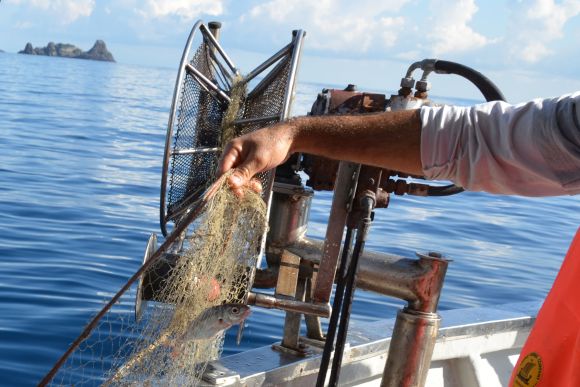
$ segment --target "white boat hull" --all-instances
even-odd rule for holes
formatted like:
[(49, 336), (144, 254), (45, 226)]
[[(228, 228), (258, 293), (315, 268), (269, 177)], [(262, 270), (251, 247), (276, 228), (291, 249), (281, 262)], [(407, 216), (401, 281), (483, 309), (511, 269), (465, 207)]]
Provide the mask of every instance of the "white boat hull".
[[(444, 311), (440, 312), (442, 322), (427, 379), (426, 385), (430, 387), (506, 386), (520, 351), (528, 335), (540, 305), (537, 301), (515, 304)], [(211, 364), (204, 378), (209, 385), (278, 386), (315, 386), (322, 350), (321, 346), (309, 345), (310, 353), (306, 358), (276, 351), (268, 346), (225, 357)], [(351, 325), (340, 375), (340, 386), (379, 386), (382, 376), (395, 319)]]

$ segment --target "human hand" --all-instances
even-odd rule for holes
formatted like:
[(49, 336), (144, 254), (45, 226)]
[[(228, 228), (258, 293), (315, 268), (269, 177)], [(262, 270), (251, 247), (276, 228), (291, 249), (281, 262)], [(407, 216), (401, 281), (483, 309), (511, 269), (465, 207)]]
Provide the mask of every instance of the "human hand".
[(229, 185), (236, 195), (243, 196), (243, 187), (248, 186), (255, 191), (261, 189), (258, 181), (252, 178), (255, 174), (272, 169), (286, 161), (293, 152), (294, 132), (294, 126), (287, 122), (283, 122), (233, 139), (225, 148), (220, 161), (218, 172), (220, 176), (231, 169), (236, 168), (228, 180)]

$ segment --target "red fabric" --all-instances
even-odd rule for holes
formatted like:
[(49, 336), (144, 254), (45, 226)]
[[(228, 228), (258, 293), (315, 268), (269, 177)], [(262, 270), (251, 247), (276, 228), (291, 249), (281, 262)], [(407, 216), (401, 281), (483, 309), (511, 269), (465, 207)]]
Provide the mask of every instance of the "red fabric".
[(510, 386), (524, 387), (539, 386), (580, 387), (580, 229), (578, 229), (576, 235), (553, 285), (539, 312), (533, 328), (523, 348), (510, 380)]

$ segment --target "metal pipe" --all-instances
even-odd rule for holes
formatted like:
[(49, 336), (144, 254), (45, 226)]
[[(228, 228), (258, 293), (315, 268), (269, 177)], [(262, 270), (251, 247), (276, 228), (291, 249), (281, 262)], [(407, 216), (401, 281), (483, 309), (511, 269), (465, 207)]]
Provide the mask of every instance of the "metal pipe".
[(203, 35), (208, 38), (215, 48), (217, 50), (233, 73), (236, 74), (239, 72), (232, 61), (229, 57), (225, 52), (211, 32), (211, 31), (205, 24), (201, 24), (200, 29), (203, 32), (207, 32)]
[(220, 31), (222, 26), (221, 22), (216, 21), (212, 21), (208, 23), (208, 28), (211, 34), (215, 37), (216, 41), (219, 41), (220, 35)]
[[(189, 202), (192, 200), (206, 188), (202, 186), (195, 190), (195, 191), (190, 193), (187, 197), (181, 200), (180, 206), (175, 209), (171, 212), (167, 214), (167, 218), (177, 219), (178, 216), (188, 212), (189, 206)], [(180, 223), (176, 219), (175, 224)]]
[[(285, 317), (284, 330), (281, 346), (294, 351), (301, 352), (300, 344), (299, 340), (302, 317), (302, 313), (291, 312), (287, 312)], [(306, 287), (306, 279), (298, 279), (297, 285), (295, 299), (304, 303)]]
[(270, 249), (281, 247), (282, 248), (293, 243), (305, 235), (306, 231), (312, 198), (314, 194), (312, 190), (301, 185), (288, 184), (276, 182), (272, 189), (272, 196), (271, 215), (269, 219), (268, 245)]
[(218, 147), (208, 147), (206, 148), (194, 148), (180, 149), (176, 149), (172, 151), (172, 155), (180, 155), (191, 154), (204, 153), (217, 152), (221, 152), (222, 149)]
[[(308, 339), (316, 340), (320, 342), (324, 340), (324, 333), (323, 335), (320, 319), (320, 317), (308, 315), (304, 315), (305, 319), (306, 327), (306, 335)], [(316, 280), (318, 269), (312, 265), (313, 272), (311, 277), (306, 278), (306, 283), (307, 287), (306, 292), (306, 301), (311, 301), (311, 299), (313, 288), (313, 284)]]
[[(430, 288), (425, 288), (424, 284), (438, 283), (442, 285), (442, 280), (449, 260), (438, 258), (434, 252), (433, 255), (418, 254), (419, 259), (413, 259), (365, 250), (361, 257), (356, 282), (358, 288), (401, 299), (407, 301), (410, 307), (418, 310), (431, 311), (435, 303)], [(325, 248), (325, 242), (308, 238), (301, 238), (294, 244), (285, 248), (289, 251), (301, 257), (305, 260), (316, 263), (320, 262)], [(324, 275), (320, 269), (319, 277)]]
[(270, 115), (272, 116), (267, 116), (254, 118), (238, 119), (234, 121), (234, 125), (242, 125), (247, 124), (260, 123), (272, 121), (278, 121), (280, 116), (276, 115)]
[[(328, 302), (332, 291), (341, 242), (349, 208), (355, 191), (360, 170), (360, 164), (345, 162), (340, 162), (335, 185), (335, 189), (327, 229), (323, 246), (319, 258), (320, 266), (313, 296), (313, 300), (317, 302)], [(300, 253), (296, 254), (304, 258)]]
[(416, 62), (410, 65), (406, 73), (406, 78), (411, 78), (413, 73), (416, 69), (429, 70), (433, 70), (435, 63), (438, 60), (434, 59), (424, 59), (424, 60)]
[[(363, 257), (357, 283), (358, 287), (385, 295), (402, 299), (408, 302), (410, 307), (416, 310), (427, 312), (434, 312), (438, 299), (432, 298), (435, 294), (439, 295), (449, 260), (435, 258), (428, 255), (418, 254), (419, 259), (393, 258), (377, 253), (367, 252)], [(432, 289), (433, 284), (438, 284), (438, 288)]]
[[(285, 60), (278, 62), (274, 68), (247, 94), (246, 100), (250, 100), (257, 96), (259, 98), (264, 89), (270, 85), (272, 80), (285, 68), (286, 64), (286, 58)], [(277, 119), (280, 120), (280, 116), (277, 116)]]
[(186, 64), (188, 60), (191, 47), (195, 34), (199, 27), (203, 23), (200, 19), (194, 25), (188, 37), (181, 59), (175, 85), (171, 106), (165, 143), (160, 194), (160, 223), (162, 234), (167, 237), (166, 214), (166, 194), (167, 178), (169, 167), (169, 162), (171, 142), (173, 135), (173, 129), (177, 111), (176, 106), (181, 93)]
[(185, 67), (187, 72), (193, 76), (201, 83), (215, 92), (225, 101), (229, 103), (231, 102), (231, 98), (227, 94), (211, 81), (204, 76), (200, 71), (196, 69), (190, 64), (186, 64)]
[[(270, 216), (272, 197), (272, 190), (274, 182), (274, 172), (272, 171), (267, 172), (266, 184), (264, 184), (265, 192), (269, 193), (268, 197), (264, 198), (266, 202), (266, 226)], [(266, 248), (266, 239), (268, 233), (264, 233), (258, 254), (258, 258), (256, 262), (256, 267), (259, 267)], [(297, 45), (299, 46), (294, 46), (293, 57), (300, 55), (301, 45)], [(295, 85), (290, 80), (287, 84), (287, 90), (293, 90)], [(280, 116), (280, 119), (286, 119), (289, 112), (289, 110), (284, 112), (284, 110)], [(294, 72), (296, 72), (296, 68), (294, 68), (289, 77), (294, 77)], [(252, 272), (252, 276), (251, 281), (253, 281), (253, 277), (255, 272), (255, 267)], [(250, 98), (250, 94), (246, 98), (247, 102)], [(251, 94), (256, 92), (257, 87), (256, 87)], [(238, 74), (237, 69), (234, 73)], [(221, 49), (218, 44), (218, 49)], [(329, 304), (327, 308), (330, 308)], [(250, 294), (248, 292), (248, 297)]]
[(293, 99), (293, 95), (294, 87), (296, 79), (296, 75), (300, 61), (302, 44), (305, 33), (303, 30), (298, 30), (293, 32), (295, 35), (294, 44), (294, 48), (291, 60), (291, 66), (289, 75), (288, 86), (286, 90), (286, 94), (284, 99), (284, 103), (281, 114), (280, 119), (284, 120), (289, 117), (291, 106)]
[(417, 279), (417, 282), (413, 288), (414, 292), (418, 297), (416, 302), (410, 303), (409, 307), (419, 312), (428, 313), (432, 313), (436, 312), (448, 265), (451, 260), (445, 259), (440, 253), (430, 252), (427, 254), (416, 253), (419, 258), (418, 262), (421, 267), (428, 269), (421, 277)]
[[(215, 97), (212, 90), (209, 89), (203, 81), (190, 72), (187, 73), (192, 76), (192, 78), (196, 80), (200, 87), (208, 94), (212, 97)], [(201, 94), (199, 99), (203, 98), (204, 94)], [(211, 72), (212, 71), (214, 69), (210, 69)]]
[[(217, 60), (215, 53), (215, 46), (210, 48), (209, 53), (210, 59), (208, 59), (208, 65), (211, 66), (209, 70), (212, 76), (212, 79), (215, 79), (217, 75), (223, 80), (225, 79), (221, 76), (220, 72), (227, 73), (221, 65), (220, 61)], [(220, 38), (221, 27), (221, 23), (217, 21), (213, 21), (208, 23), (208, 28), (211, 34), (217, 42)], [(220, 71), (216, 70), (215, 66), (217, 66)], [(230, 85), (225, 82), (226, 83), (230, 88)]]
[(248, 304), (272, 309), (273, 308), (289, 311), (308, 314), (326, 318), (330, 317), (331, 311), (331, 306), (327, 303), (311, 303), (279, 298), (266, 294), (254, 292), (249, 292), (247, 302)]
[(438, 253), (431, 252), (426, 255), (419, 254), (419, 262), (430, 264), (433, 269), (417, 280), (414, 289), (418, 299), (398, 313), (383, 376), (381, 387), (389, 387), (400, 386), (404, 387), (423, 386), (427, 376), (440, 323), (440, 319), (436, 311), (447, 267), (449, 261), (445, 259)]
[(244, 77), (244, 82), (249, 82), (263, 71), (269, 67), (281, 58), (289, 53), (294, 43), (291, 42), (257, 67), (257, 68), (252, 71)]
[(398, 313), (393, 332), (382, 380), (381, 387), (419, 387), (424, 386), (429, 369), (441, 318), (435, 313), (422, 313), (411, 310), (405, 308)]
[[(264, 187), (270, 194), (267, 198), (265, 198), (267, 206), (266, 220), (270, 218), (271, 205), (273, 192), (272, 191), (274, 180), (274, 172), (269, 170), (267, 177), (267, 181)], [(269, 73), (254, 89), (246, 98), (246, 101), (250, 100), (255, 93), (261, 92), (261, 88), (265, 86), (267, 81), (268, 82), (275, 71), (282, 63), (281, 61), (272, 72)], [(261, 265), (261, 258), (266, 247), (266, 241), (267, 233), (265, 233), (261, 244), (259, 257), (257, 261), (257, 266)], [(294, 89), (294, 83), (290, 82), (293, 78), (297, 68), (293, 68), (289, 75), (290, 79), (287, 85), (287, 94), (290, 90), (290, 94)], [(300, 55), (301, 45), (297, 45), (294, 41), (293, 58)], [(283, 111), (280, 115), (279, 120), (285, 120), (289, 114), (289, 110)]]

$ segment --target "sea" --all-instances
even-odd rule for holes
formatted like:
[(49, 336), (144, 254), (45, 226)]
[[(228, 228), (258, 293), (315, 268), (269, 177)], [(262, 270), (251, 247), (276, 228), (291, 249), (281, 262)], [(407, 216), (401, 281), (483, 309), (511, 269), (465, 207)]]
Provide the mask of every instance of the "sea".
[[(35, 386), (102, 305), (139, 268), (150, 233), (159, 233), (159, 196), (164, 140), (177, 69), (170, 69), (59, 58), (0, 53), (0, 386)], [(466, 192), (448, 197), (392, 196), (389, 208), (377, 210), (365, 248), (414, 258), (416, 252), (439, 251), (451, 260), (440, 303), (440, 310), (542, 300), (547, 293), (579, 224), (580, 202), (577, 197), (529, 198)], [(281, 311), (253, 308), (240, 347), (235, 344), (233, 329), (227, 334), (224, 350), (225, 355), (273, 343), (281, 338), (284, 316)], [(357, 290), (351, 320), (361, 322), (392, 318), (404, 302)], [(330, 192), (316, 193), (310, 215), (308, 236), (323, 239), (331, 202)], [(298, 83), (293, 115), (305, 115), (322, 88), (342, 86)], [(434, 101), (464, 105), (480, 102), (448, 98), (438, 100), (434, 91)]]

